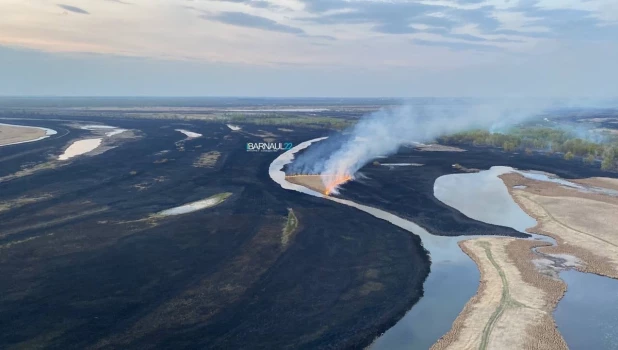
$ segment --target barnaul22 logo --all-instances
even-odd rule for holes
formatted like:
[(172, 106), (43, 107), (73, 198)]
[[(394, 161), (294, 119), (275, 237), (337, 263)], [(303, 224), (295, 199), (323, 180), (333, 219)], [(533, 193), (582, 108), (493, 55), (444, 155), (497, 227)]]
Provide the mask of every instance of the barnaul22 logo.
[(253, 143), (249, 142), (246, 146), (246, 150), (250, 152), (269, 152), (286, 151), (292, 149), (293, 144), (289, 142), (279, 143), (272, 142), (268, 142)]

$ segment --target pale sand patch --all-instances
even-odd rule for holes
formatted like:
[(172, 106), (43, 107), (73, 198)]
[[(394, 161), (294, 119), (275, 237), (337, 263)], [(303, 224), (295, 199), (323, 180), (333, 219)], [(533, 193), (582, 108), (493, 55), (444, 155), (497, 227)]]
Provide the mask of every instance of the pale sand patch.
[(452, 329), (432, 346), (431, 350), (456, 349), (495, 349), (499, 350), (518, 349), (567, 349), (566, 344), (556, 329), (551, 313), (557, 302), (564, 293), (564, 283), (539, 273), (532, 262), (533, 256), (530, 250), (533, 246), (544, 245), (548, 243), (536, 241), (529, 241), (511, 238), (488, 237), (463, 241), (458, 244), (476, 263), (481, 273), (480, 285), (476, 295), (469, 301), (454, 323)]
[(78, 156), (92, 151), (101, 145), (102, 140), (100, 137), (95, 139), (91, 139), (79, 140), (74, 142), (65, 150), (63, 154), (58, 157), (59, 160), (67, 160), (76, 156)]
[(4, 124), (0, 124), (0, 146), (20, 143), (32, 141), (43, 138), (47, 135), (46, 131), (43, 129), (31, 127), (20, 126), (16, 126)]
[(320, 175), (290, 175), (285, 177), (286, 181), (295, 184), (303, 186), (318, 192), (323, 193), (327, 190), (324, 184)]
[(104, 133), (106, 137), (111, 137), (122, 133), (129, 130), (123, 129), (116, 129), (116, 130)]
[(157, 217), (162, 216), (171, 216), (184, 214), (204, 209), (215, 206), (221, 203), (227, 199), (233, 193), (222, 193), (215, 195), (208, 198), (190, 203), (162, 211), (154, 215)]
[(78, 127), (85, 130), (96, 131), (103, 131), (110, 130), (104, 133), (106, 137), (111, 137), (122, 133), (129, 130), (120, 128), (114, 126), (89, 124), (90, 125), (82, 125)]
[[(618, 279), (618, 221), (618, 198), (598, 193), (587, 193), (572, 189), (567, 189), (555, 183), (543, 182), (526, 179), (517, 174), (506, 174), (501, 177), (506, 184), (512, 196), (522, 209), (537, 220), (538, 225), (529, 231), (547, 235), (556, 239), (557, 247), (543, 247), (538, 251), (547, 254), (567, 254), (572, 255), (579, 259), (581, 264), (576, 267), (579, 271), (594, 273)], [(513, 189), (511, 185), (519, 185), (526, 184), (526, 189)], [(595, 184), (600, 184), (599, 179), (594, 179)], [(612, 183), (613, 179), (600, 181)]]
[(203, 135), (201, 134), (190, 131), (182, 129), (176, 129), (174, 130), (180, 132), (184, 134), (189, 138), (195, 138), (200, 137)]

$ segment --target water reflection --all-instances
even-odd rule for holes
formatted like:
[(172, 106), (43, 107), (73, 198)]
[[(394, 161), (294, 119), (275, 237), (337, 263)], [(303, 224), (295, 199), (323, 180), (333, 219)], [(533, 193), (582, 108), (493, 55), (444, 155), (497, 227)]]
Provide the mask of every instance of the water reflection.
[(314, 142), (325, 139), (324, 137), (304, 142), (282, 154), (272, 162), (269, 168), (270, 177), (284, 188), (323, 198), (356, 208), (373, 216), (387, 221), (419, 236), (425, 249), (429, 252), (432, 262), (431, 271), (423, 286), (424, 290), (424, 295), (414, 307), (394, 326), (388, 330), (373, 343), (370, 348), (374, 350), (423, 349), (429, 348), (433, 344), (444, 334), (450, 330), (452, 324), (467, 302), (476, 292), (479, 282), (479, 273), (474, 263), (457, 245), (457, 241), (473, 237), (447, 237), (431, 235), (424, 229), (413, 222), (379, 209), (359, 204), (348, 200), (327, 196), (299, 185), (286, 182), (283, 167), (293, 161), (295, 153), (310, 146)]
[(536, 225), (536, 221), (522, 210), (511, 197), (506, 186), (498, 176), (514, 171), (511, 167), (495, 166), (487, 170), (475, 173), (452, 174), (439, 177), (434, 184), (434, 195), (442, 202), (456, 209), (468, 217), (483, 222), (496, 225), (510, 227), (521, 232), (526, 232), (526, 229)]
[(560, 272), (560, 277), (568, 284), (568, 290), (555, 309), (554, 316), (557, 326), (571, 350), (586, 349), (594, 349), (603, 350), (618, 349), (618, 280), (573, 270)]
[[(554, 313), (554, 318), (559, 329), (570, 349), (618, 349), (618, 280), (572, 270), (562, 270), (558, 275), (568, 285), (568, 291), (558, 304)], [(583, 186), (563, 179), (552, 177), (542, 173), (516, 170), (509, 167), (496, 166), (489, 170), (468, 174), (454, 174), (443, 176), (437, 179), (434, 186), (434, 194), (438, 199), (469, 217), (487, 223), (511, 227), (522, 232), (536, 224), (535, 220), (527, 215), (514, 201), (508, 192), (507, 188), (498, 176), (508, 172), (516, 172), (530, 179), (552, 182), (582, 191), (600, 192), (611, 195), (612, 190)], [(539, 239), (556, 244), (555, 240), (550, 237), (532, 234), (533, 239)], [(544, 256), (535, 249), (535, 253)]]

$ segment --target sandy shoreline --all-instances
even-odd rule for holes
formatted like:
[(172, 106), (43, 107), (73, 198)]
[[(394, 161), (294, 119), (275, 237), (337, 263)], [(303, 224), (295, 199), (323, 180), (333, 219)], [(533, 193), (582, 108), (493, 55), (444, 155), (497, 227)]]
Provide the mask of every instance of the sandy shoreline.
[[(471, 239), (460, 242), (461, 249), (474, 260), (481, 273), (480, 285), (476, 294), (467, 304), (454, 323), (450, 331), (434, 344), (431, 350), (458, 349), (567, 349), (567, 345), (558, 331), (552, 314), (558, 302), (566, 292), (566, 284), (558, 278), (553, 259), (566, 257), (578, 262), (567, 262), (578, 270), (618, 279), (618, 233), (615, 229), (618, 225), (618, 198), (609, 191), (605, 193), (597, 191), (600, 187), (615, 190), (618, 186), (618, 180), (606, 178), (571, 180), (577, 184), (584, 185), (584, 188), (570, 188), (559, 183), (543, 181), (527, 178), (517, 173), (508, 173), (500, 176), (507, 187), (510, 195), (523, 210), (537, 221), (537, 225), (527, 231), (553, 237), (556, 241), (556, 245), (541, 241), (496, 237), (487, 237)], [(534, 248), (543, 255), (534, 254)], [(592, 186), (595, 190), (588, 190), (587, 186)]]
[(564, 283), (549, 276), (541, 274), (535, 267), (532, 261), (534, 256), (530, 248), (547, 244), (546, 242), (497, 237), (487, 237), (462, 241), (459, 247), (475, 261), (481, 273), (481, 279), (478, 292), (467, 304), (454, 323), (452, 329), (433, 346), (431, 350), (459, 349), (567, 349), (566, 344), (556, 329), (551, 313), (566, 289)]
[(74, 142), (65, 150), (63, 154), (58, 157), (58, 160), (64, 161), (77, 156), (90, 152), (94, 150), (101, 145), (103, 139), (99, 138), (94, 139), (89, 139), (79, 140)]
[(0, 124), (0, 146), (4, 146), (21, 143), (30, 142), (42, 139), (48, 136), (48, 131), (42, 128), (24, 126), (4, 124)]
[(287, 175), (285, 178), (288, 182), (302, 186), (318, 192), (323, 193), (327, 190), (320, 175)]
[[(618, 233), (615, 228), (618, 227), (618, 198), (613, 196), (579, 191), (566, 188), (557, 184), (527, 179), (517, 174), (506, 174), (501, 177), (507, 186), (512, 197), (527, 214), (537, 219), (538, 225), (528, 231), (550, 236), (556, 240), (557, 246), (540, 248), (539, 252), (546, 254), (568, 254), (576, 257), (583, 263), (576, 268), (583, 272), (593, 273), (618, 279)], [(573, 181), (578, 183), (599, 186), (608, 184), (612, 185), (616, 183), (615, 179), (594, 178)], [(512, 188), (515, 186), (527, 186), (524, 188)]]

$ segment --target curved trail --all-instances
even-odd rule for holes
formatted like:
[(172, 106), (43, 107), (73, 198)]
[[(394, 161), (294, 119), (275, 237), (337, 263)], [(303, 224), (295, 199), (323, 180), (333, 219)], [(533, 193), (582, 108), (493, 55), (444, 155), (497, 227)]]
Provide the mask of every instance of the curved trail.
[(520, 303), (511, 297), (508, 281), (505, 273), (495, 260), (491, 251), (489, 244), (486, 242), (478, 242), (479, 245), (483, 247), (484, 252), (494, 268), (495, 268), (501, 279), (502, 287), (502, 293), (500, 303), (490, 317), (483, 330), (481, 341), (479, 348), (481, 350), (486, 350), (488, 342), (495, 325), (502, 315), (507, 307), (514, 306), (526, 307), (526, 305)]
[(612, 242), (599, 237), (594, 235), (577, 229), (572, 227), (556, 218), (555, 216), (551, 214), (549, 210), (548, 210), (542, 205), (536, 201), (530, 198), (526, 198), (535, 204), (544, 211), (545, 214), (552, 220), (558, 224), (566, 228), (594, 239), (600, 240), (606, 244), (613, 246), (618, 248), (618, 245), (617, 245)]

